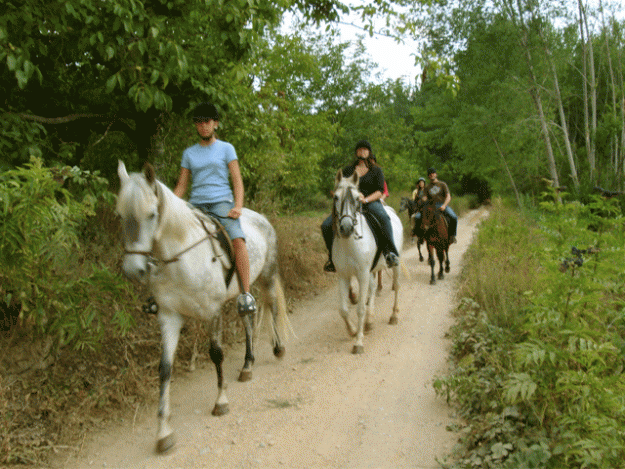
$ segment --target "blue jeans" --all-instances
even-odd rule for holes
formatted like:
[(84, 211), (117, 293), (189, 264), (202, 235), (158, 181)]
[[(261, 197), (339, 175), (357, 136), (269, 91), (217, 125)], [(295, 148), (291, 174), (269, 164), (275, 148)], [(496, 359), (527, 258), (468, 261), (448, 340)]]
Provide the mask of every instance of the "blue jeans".
[(207, 214), (217, 219), (223, 226), (231, 240), (239, 238), (245, 239), (245, 235), (241, 227), (240, 219), (234, 219), (227, 216), (230, 211), (234, 206), (235, 203), (228, 201), (214, 203), (200, 204), (195, 206)]
[[(457, 228), (458, 218), (457, 216), (450, 206), (447, 206), (443, 213), (445, 213), (449, 218), (448, 233), (450, 237), (457, 235)], [(436, 207), (439, 208), (444, 204), (436, 204)]]

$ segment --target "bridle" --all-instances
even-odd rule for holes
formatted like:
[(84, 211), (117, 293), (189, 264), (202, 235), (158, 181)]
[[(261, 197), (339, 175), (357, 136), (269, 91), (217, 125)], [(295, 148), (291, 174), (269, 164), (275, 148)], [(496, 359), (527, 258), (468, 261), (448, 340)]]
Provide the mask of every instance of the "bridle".
[(362, 238), (362, 234), (358, 235), (356, 228), (358, 225), (358, 214), (362, 214), (362, 204), (360, 200), (354, 197), (354, 190), (348, 189), (346, 195), (342, 199), (340, 203), (340, 207), (337, 219), (339, 227), (343, 219), (349, 219), (354, 227), (354, 235), (356, 239)]
[(210, 230), (206, 225), (205, 220), (196, 214), (196, 216), (205, 231), (206, 235), (191, 245), (187, 247), (169, 259), (159, 259), (153, 255), (153, 248), (149, 251), (138, 251), (124, 249), (124, 255), (142, 255), (146, 257), (149, 264), (156, 265), (164, 265), (178, 261), (182, 255), (188, 252), (208, 239), (217, 239), (216, 232)]

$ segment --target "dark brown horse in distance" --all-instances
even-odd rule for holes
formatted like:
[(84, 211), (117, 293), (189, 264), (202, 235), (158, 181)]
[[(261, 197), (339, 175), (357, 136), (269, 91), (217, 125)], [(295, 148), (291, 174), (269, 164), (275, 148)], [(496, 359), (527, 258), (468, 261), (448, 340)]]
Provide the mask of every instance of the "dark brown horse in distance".
[(450, 269), (450, 265), (448, 255), (449, 244), (448, 227), (448, 223), (442, 212), (432, 203), (428, 203), (422, 208), (421, 227), (428, 251), (428, 262), (431, 268), (431, 275), (430, 284), (436, 284), (434, 250), (439, 261), (440, 268), (438, 274), (438, 279), (444, 279), (443, 268), (443, 264), (445, 264), (445, 272), (449, 273)]

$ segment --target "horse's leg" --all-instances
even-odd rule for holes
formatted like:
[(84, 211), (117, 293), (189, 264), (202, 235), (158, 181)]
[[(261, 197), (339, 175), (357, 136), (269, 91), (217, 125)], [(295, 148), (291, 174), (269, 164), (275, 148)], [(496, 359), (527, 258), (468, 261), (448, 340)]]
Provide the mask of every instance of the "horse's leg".
[(376, 295), (377, 294), (378, 296), (383, 288), (382, 279), (382, 270), (378, 271), (377, 276), (378, 282)]
[(374, 275), (367, 269), (362, 272), (358, 275), (359, 285), (359, 299), (357, 307), (357, 320), (356, 341), (352, 351), (355, 354), (360, 354), (364, 353), (364, 346), (363, 342), (364, 338), (364, 326), (366, 318), (366, 303), (368, 298), (370, 302), (370, 308), (374, 300), (374, 293), (370, 297), (370, 292), (374, 292), (375, 279)]
[(229, 405), (226, 393), (227, 386), (224, 380), (223, 373), (223, 366), (224, 354), (221, 345), (221, 341), (223, 321), (222, 315), (218, 314), (211, 322), (210, 345), (209, 354), (216, 368), (218, 391), (218, 395), (212, 413), (215, 416), (220, 416), (229, 412)]
[(393, 308), (392, 314), (389, 320), (389, 325), (397, 325), (398, 321), (397, 315), (399, 311), (398, 303), (399, 291), (399, 266), (397, 266), (392, 269), (393, 270), (392, 285), (392, 290), (395, 292)]
[(175, 438), (172, 429), (169, 424), (170, 412), (170, 386), (171, 376), (175, 354), (178, 343), (183, 322), (182, 317), (176, 313), (167, 314), (163, 311), (160, 311), (158, 317), (161, 329), (161, 333), (162, 351), (159, 369), (160, 381), (160, 388), (159, 407), (157, 415), (158, 424), (157, 435), (157, 452), (162, 453), (170, 449), (175, 444)]
[(273, 279), (271, 288), (267, 292), (269, 296), (270, 300), (272, 315), (273, 352), (275, 357), (282, 358), (285, 354), (285, 347), (282, 341), (281, 333), (287, 334), (286, 328), (288, 320), (287, 315), (285, 298), (280, 279), (276, 274)]
[(420, 246), (424, 242), (423, 238), (419, 237), (417, 243), (418, 250), (419, 254), (419, 261), (422, 262), (424, 261), (424, 258), (421, 252)]
[(376, 280), (377, 276), (382, 272), (380, 271), (376, 274), (372, 274), (370, 278), (369, 286), (367, 296), (367, 300), (365, 308), (365, 312), (364, 333), (367, 333), (373, 330), (373, 318), (374, 314), (375, 302), (374, 297), (378, 294), (376, 288)]
[(445, 272), (448, 273), (450, 272), (450, 265), (448, 253), (448, 246), (445, 250)]
[(340, 277), (338, 282), (339, 298), (339, 312), (344, 321), (349, 335), (353, 337), (356, 333), (349, 319), (348, 301), (350, 286), (351, 278)]
[(428, 264), (430, 265), (431, 271), (431, 275), (430, 284), (432, 285), (436, 284), (435, 271), (435, 258), (434, 247), (428, 244), (427, 246), (428, 252)]
[(238, 380), (241, 382), (251, 381), (252, 377), (254, 358), (253, 348), (254, 342), (254, 324), (255, 312), (250, 314), (242, 314), (241, 316), (244, 325), (246, 338), (246, 349), (244, 365), (240, 373)]
[(438, 278), (440, 279), (444, 279), (444, 265), (445, 251), (437, 248), (436, 252), (439, 262), (439, 269)]

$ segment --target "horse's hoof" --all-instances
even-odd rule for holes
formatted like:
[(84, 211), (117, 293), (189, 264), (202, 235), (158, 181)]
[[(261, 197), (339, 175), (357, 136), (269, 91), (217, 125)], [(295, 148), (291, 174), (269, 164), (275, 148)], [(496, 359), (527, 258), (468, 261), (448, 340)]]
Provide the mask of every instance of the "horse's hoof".
[(364, 324), (364, 332), (367, 333), (371, 332), (373, 329), (373, 324), (369, 322)]
[(439, 281), (440, 280), (444, 279), (444, 276), (441, 272), (438, 276)]
[(450, 271), (450, 267), (446, 267), (445, 270), (446, 273), (449, 273)]
[(420, 263), (421, 262), (425, 261), (424, 260), (424, 259), (421, 255), (419, 258)]
[(286, 352), (286, 350), (284, 346), (275, 346), (273, 350), (274, 356), (277, 358), (283, 358)]
[(396, 325), (398, 324), (398, 320), (396, 316), (391, 316), (389, 320), (389, 325)]
[(240, 382), (244, 382), (251, 381), (252, 379), (252, 371), (246, 370), (242, 370), (240, 373), (238, 380)]
[(364, 346), (360, 345), (354, 345), (352, 352), (354, 354), (363, 354), (364, 352)]
[(229, 411), (229, 406), (226, 402), (225, 404), (215, 404), (215, 406), (212, 412), (213, 417), (214, 416), (221, 416), (226, 415)]
[(159, 454), (162, 454), (166, 452), (172, 448), (175, 444), (175, 438), (173, 433), (165, 437), (158, 440), (156, 449)]
[(430, 281), (430, 285), (434, 285), (436, 284), (436, 280), (435, 279), (431, 279)]

